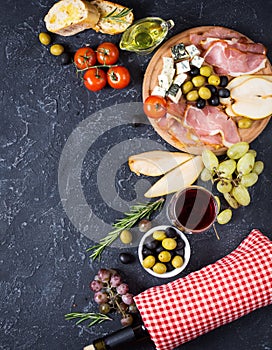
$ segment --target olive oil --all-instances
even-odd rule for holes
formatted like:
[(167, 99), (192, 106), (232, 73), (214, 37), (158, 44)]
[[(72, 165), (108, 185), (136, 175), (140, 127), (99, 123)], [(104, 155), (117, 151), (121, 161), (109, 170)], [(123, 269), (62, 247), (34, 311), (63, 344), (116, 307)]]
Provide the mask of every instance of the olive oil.
[(154, 17), (148, 17), (135, 22), (135, 24), (131, 26), (123, 33), (120, 44), (120, 48), (124, 50), (137, 52), (138, 53), (146, 54), (151, 52), (163, 41), (167, 34), (169, 30), (174, 26), (174, 22), (171, 20), (166, 21), (160, 18)]

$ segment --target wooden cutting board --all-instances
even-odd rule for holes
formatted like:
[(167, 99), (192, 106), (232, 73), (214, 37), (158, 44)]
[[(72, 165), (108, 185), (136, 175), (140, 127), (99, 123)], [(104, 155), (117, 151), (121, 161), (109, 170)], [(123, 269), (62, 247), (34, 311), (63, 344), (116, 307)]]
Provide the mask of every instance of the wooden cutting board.
[[(187, 30), (171, 38), (162, 45), (155, 53), (150, 61), (146, 70), (143, 82), (142, 93), (143, 101), (149, 96), (154, 88), (158, 83), (157, 78), (162, 69), (163, 63), (162, 57), (171, 57), (171, 47), (182, 42), (186, 45), (190, 45), (189, 36), (192, 33), (199, 33), (217, 27), (211, 26), (202, 26)], [(160, 128), (154, 119), (149, 118), (150, 123), (158, 134), (166, 141), (177, 149), (194, 154), (201, 154), (203, 147), (198, 144), (189, 147), (183, 144), (172, 135), (170, 135), (167, 131)], [(253, 121), (252, 126), (248, 129), (239, 129), (239, 131), (242, 141), (251, 142), (258, 137), (268, 124), (270, 117), (268, 117), (261, 120)], [(257, 73), (255, 74), (272, 74), (272, 70), (270, 62), (268, 60), (265, 68)], [(217, 149), (210, 147), (208, 147), (218, 155), (226, 153), (226, 148), (222, 147)], [(244, 36), (243, 34), (239, 33), (240, 35)], [(248, 38), (251, 42), (254, 42)]]

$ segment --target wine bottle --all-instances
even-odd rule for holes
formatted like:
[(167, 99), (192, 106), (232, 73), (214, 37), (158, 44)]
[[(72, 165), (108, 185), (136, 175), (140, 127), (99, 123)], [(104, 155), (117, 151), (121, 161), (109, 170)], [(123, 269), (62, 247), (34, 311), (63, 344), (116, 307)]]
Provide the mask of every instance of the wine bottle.
[(132, 327), (126, 327), (119, 330), (102, 338), (93, 341), (91, 345), (84, 347), (84, 350), (112, 350), (120, 348), (120, 346), (129, 343), (143, 340), (149, 338), (148, 332), (142, 324)]

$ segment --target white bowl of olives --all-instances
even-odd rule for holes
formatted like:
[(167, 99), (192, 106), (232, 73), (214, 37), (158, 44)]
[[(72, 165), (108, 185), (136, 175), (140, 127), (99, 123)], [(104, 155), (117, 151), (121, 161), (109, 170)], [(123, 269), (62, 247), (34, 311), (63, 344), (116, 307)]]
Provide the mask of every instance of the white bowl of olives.
[(191, 251), (189, 243), (185, 235), (175, 227), (163, 225), (154, 227), (144, 234), (139, 244), (138, 251), (138, 257), (143, 268), (150, 274), (156, 277), (163, 278), (168, 278), (176, 276), (184, 270), (190, 260)]

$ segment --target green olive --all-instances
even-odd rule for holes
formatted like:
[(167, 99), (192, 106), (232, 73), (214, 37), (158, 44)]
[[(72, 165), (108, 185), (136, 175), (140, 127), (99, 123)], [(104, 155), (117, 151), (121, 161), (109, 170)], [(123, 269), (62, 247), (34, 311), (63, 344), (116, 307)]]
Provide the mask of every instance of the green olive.
[(165, 238), (162, 242), (162, 247), (166, 249), (167, 250), (172, 250), (176, 248), (177, 244), (176, 240), (172, 238)]
[(238, 127), (242, 129), (246, 129), (251, 127), (253, 121), (250, 119), (245, 117), (241, 119), (238, 122)]
[(202, 66), (200, 69), (200, 75), (207, 77), (209, 77), (212, 73), (212, 68), (209, 66)]
[(212, 85), (217, 86), (220, 84), (220, 77), (216, 75), (210, 75), (208, 79), (208, 83)]
[(120, 239), (122, 243), (127, 244), (131, 243), (132, 241), (132, 235), (130, 231), (128, 230), (123, 230), (120, 234)]
[(143, 266), (143, 267), (147, 268), (151, 268), (155, 263), (155, 257), (151, 255), (148, 256), (144, 259), (142, 264)]
[(186, 81), (182, 86), (182, 91), (184, 95), (185, 93), (185, 95), (190, 91), (193, 89), (193, 83), (189, 80), (190, 81)]
[(61, 55), (64, 51), (64, 47), (62, 45), (58, 44), (55, 44), (51, 46), (50, 49), (50, 53), (55, 56), (57, 56)]
[(158, 258), (161, 262), (169, 262), (171, 259), (171, 255), (169, 251), (163, 251), (159, 253)]
[(199, 97), (198, 92), (197, 90), (193, 90), (189, 92), (188, 92), (186, 96), (186, 99), (189, 101), (196, 101)]
[(44, 45), (49, 45), (51, 41), (51, 38), (49, 34), (42, 32), (39, 35), (39, 41)]
[(210, 89), (204, 86), (203, 86), (201, 87), (200, 88), (198, 92), (199, 96), (199, 97), (205, 100), (207, 100), (211, 98), (211, 93)]
[(192, 78), (192, 82), (195, 87), (200, 87), (204, 85), (206, 81), (205, 77), (200, 75), (196, 76)]
[(183, 258), (180, 256), (178, 255), (173, 258), (171, 264), (172, 262), (173, 267), (178, 268), (182, 266), (184, 262)]
[(156, 263), (153, 267), (153, 271), (158, 274), (164, 274), (167, 270), (166, 265), (162, 263)]
[(165, 231), (159, 230), (157, 230), (153, 232), (153, 235), (152, 235), (155, 240), (157, 240), (162, 241), (165, 237), (166, 239), (166, 235)]

